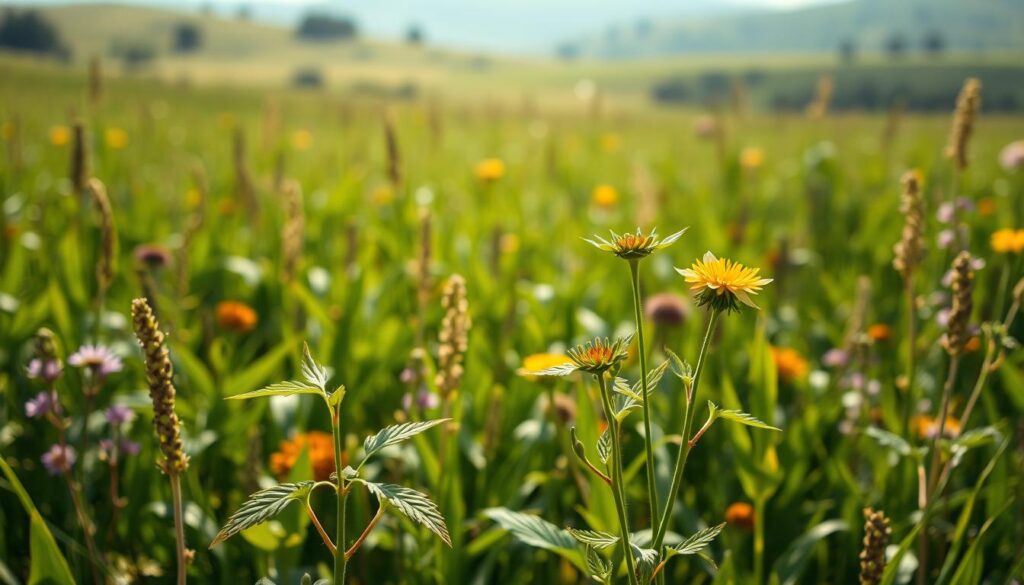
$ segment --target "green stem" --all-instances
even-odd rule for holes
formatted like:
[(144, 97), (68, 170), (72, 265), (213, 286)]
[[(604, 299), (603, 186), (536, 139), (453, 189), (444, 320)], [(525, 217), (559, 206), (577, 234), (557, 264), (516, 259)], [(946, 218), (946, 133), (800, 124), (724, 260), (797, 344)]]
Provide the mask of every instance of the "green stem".
[(337, 509), (337, 539), (334, 557), (334, 585), (344, 585), (347, 566), (346, 549), (346, 508), (348, 491), (342, 476), (342, 444), (343, 438), (340, 426), (340, 405), (332, 409), (332, 428), (334, 443), (334, 456), (337, 475), (337, 484), (336, 489), (338, 498)]
[(915, 399), (914, 387), (916, 367), (916, 314), (914, 298), (913, 275), (911, 271), (907, 276), (905, 283), (905, 291), (907, 306), (907, 357), (906, 384), (904, 396), (905, 401), (903, 423), (905, 435), (909, 438), (912, 434), (910, 427), (911, 416)]
[(704, 368), (711, 340), (719, 315), (719, 310), (712, 308), (707, 329), (702, 344), (695, 369), (692, 386), (687, 394), (687, 404), (684, 419), (684, 426), (681, 437), (680, 451), (677, 457), (671, 485), (666, 502), (666, 507), (658, 526), (654, 541), (654, 550), (660, 550), (671, 521), (674, 504), (681, 485), (683, 474), (690, 450), (689, 439), (696, 411), (694, 400), (702, 372)]
[(187, 573), (187, 559), (184, 530), (182, 496), (180, 482), (180, 477), (178, 473), (172, 472), (169, 476), (172, 494), (172, 499), (176, 539), (177, 575), (177, 581), (178, 585), (185, 585)]
[(754, 582), (758, 585), (764, 582), (764, 552), (765, 548), (764, 521), (764, 516), (765, 502), (763, 497), (759, 497), (755, 499), (754, 524), (754, 543), (753, 558), (755, 578)]
[(659, 515), (659, 503), (656, 484), (654, 451), (650, 407), (651, 398), (648, 386), (648, 373), (644, 327), (644, 322), (639, 279), (639, 260), (629, 260), (631, 275), (640, 366), (642, 395), (644, 399), (642, 403), (643, 423), (644, 421), (647, 487), (650, 511), (650, 526), (654, 527)]
[(604, 411), (611, 435), (612, 459), (611, 470), (613, 495), (620, 526), (621, 542), (622, 549), (627, 568), (628, 582), (632, 585), (637, 585), (635, 569), (635, 563), (629, 539), (629, 527), (625, 504), (625, 493), (623, 485), (623, 477), (621, 461), (621, 448), (619, 437), (618, 423), (615, 417), (604, 374), (595, 374), (598, 381)]

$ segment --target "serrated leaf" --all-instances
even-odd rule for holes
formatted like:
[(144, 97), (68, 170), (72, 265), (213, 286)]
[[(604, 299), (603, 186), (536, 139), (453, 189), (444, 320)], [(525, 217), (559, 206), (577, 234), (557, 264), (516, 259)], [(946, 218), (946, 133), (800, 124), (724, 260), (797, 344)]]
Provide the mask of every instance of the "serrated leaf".
[(301, 368), (303, 377), (308, 383), (313, 385), (325, 392), (328, 380), (328, 374), (326, 369), (314, 359), (309, 349), (308, 344), (303, 343), (303, 362)]
[(603, 464), (607, 464), (611, 454), (611, 433), (606, 429), (599, 438), (596, 445), (598, 456)]
[(871, 426), (866, 428), (865, 433), (877, 441), (881, 446), (889, 449), (902, 456), (908, 456), (912, 454), (913, 450), (910, 444), (906, 442), (903, 438), (895, 434), (877, 427)]
[(632, 410), (641, 408), (641, 402), (630, 397), (620, 394), (615, 394), (612, 398), (615, 420), (620, 421), (624, 420)]
[(675, 353), (671, 349), (665, 348), (665, 350), (669, 356), (669, 360), (673, 373), (683, 381), (692, 380), (693, 373), (692, 368), (688, 363), (683, 360)]
[(613, 391), (621, 395), (638, 403), (642, 403), (643, 399), (640, 390), (635, 387), (630, 385), (626, 379), (618, 377), (616, 377), (612, 384)]
[(554, 551), (561, 551), (578, 550), (576, 540), (566, 531), (536, 516), (513, 511), (506, 508), (491, 508), (484, 511), (485, 515), (507, 530), (517, 539), (531, 546)]
[(333, 393), (331, 393), (328, 399), (328, 405), (333, 408), (338, 406), (343, 400), (346, 394), (346, 389), (344, 385), (340, 385)]
[(444, 519), (436, 505), (424, 494), (413, 489), (398, 485), (367, 482), (363, 482), (382, 504), (386, 503), (412, 520), (426, 527), (438, 536), (451, 548), (452, 543)]
[(303, 394), (313, 394), (322, 395), (324, 391), (319, 388), (311, 386), (307, 383), (296, 381), (284, 381), (267, 386), (261, 389), (231, 396), (224, 397), (228, 400), (242, 400), (262, 397), (275, 396), (283, 396)]
[(572, 363), (567, 363), (554, 366), (536, 372), (532, 372), (531, 375), (536, 376), (566, 376), (578, 371), (578, 366)]
[(725, 526), (725, 522), (718, 525), (705, 528), (699, 531), (687, 538), (677, 545), (671, 547), (674, 553), (684, 555), (692, 555), (700, 553), (715, 539)]
[(242, 531), (262, 523), (277, 515), (293, 501), (305, 497), (315, 484), (312, 480), (302, 482), (281, 484), (252, 494), (246, 502), (231, 516), (226, 524), (210, 544), (210, 548)]
[(782, 431), (778, 428), (767, 424), (750, 414), (737, 410), (723, 410), (709, 400), (708, 404), (709, 408), (715, 417), (739, 423), (751, 427), (777, 431)]
[(611, 563), (592, 548), (588, 546), (585, 550), (585, 558), (588, 570), (592, 578), (601, 583), (607, 583), (611, 576), (613, 567)]
[(620, 542), (620, 537), (609, 533), (598, 531), (569, 528), (566, 528), (567, 532), (577, 541), (591, 548), (602, 550), (615, 546)]
[(660, 561), (660, 556), (657, 550), (646, 548), (642, 548), (630, 542), (636, 564), (635, 569), (635, 574), (640, 583), (649, 583)]
[[(647, 382), (648, 392), (651, 392), (660, 382), (665, 372), (670, 364), (670, 360), (666, 360), (654, 369), (648, 371)], [(642, 395), (642, 386), (639, 380), (632, 386), (633, 394)]]
[(364, 442), (365, 458), (368, 458), (385, 448), (402, 442), (440, 424), (450, 421), (450, 418), (427, 421), (404, 423), (387, 427), (375, 434), (368, 437)]

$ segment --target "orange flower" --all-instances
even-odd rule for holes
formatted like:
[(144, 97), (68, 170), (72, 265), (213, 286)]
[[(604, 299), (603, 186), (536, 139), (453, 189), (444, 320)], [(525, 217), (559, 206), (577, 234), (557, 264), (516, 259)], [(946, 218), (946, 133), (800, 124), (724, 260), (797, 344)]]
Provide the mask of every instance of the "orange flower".
[(995, 199), (991, 197), (985, 197), (987, 198), (980, 199), (977, 204), (977, 209), (980, 216), (989, 216), (996, 212), (997, 206)]
[(891, 328), (886, 324), (882, 323), (877, 323), (868, 327), (867, 334), (870, 339), (876, 342), (888, 341), (891, 338), (892, 334)]
[(219, 326), (225, 330), (236, 331), (244, 333), (252, 331), (255, 327), (258, 321), (258, 316), (255, 310), (243, 303), (235, 301), (222, 301), (216, 307), (216, 319)]
[(49, 136), (51, 144), (55, 146), (66, 146), (70, 140), (71, 132), (69, 128), (65, 126), (55, 126), (50, 129)]
[[(270, 456), (270, 466), (274, 475), (283, 481), (292, 469), (304, 450), (308, 450), (308, 456), (316, 481), (328, 481), (331, 473), (335, 471), (333, 440), (332, 434), (319, 431), (312, 431), (305, 433), (300, 433), (290, 440), (285, 440), (280, 443), (279, 450)], [(342, 465), (346, 464), (343, 453)]]
[(773, 358), (779, 375), (782, 379), (789, 381), (795, 381), (803, 378), (807, 375), (809, 368), (808, 362), (794, 349), (786, 347), (777, 347), (773, 346), (771, 349)]
[(972, 336), (967, 342), (964, 347), (964, 351), (970, 353), (977, 352), (981, 347), (981, 339), (977, 336)]
[(755, 521), (755, 515), (753, 507), (749, 503), (743, 502), (733, 502), (727, 509), (725, 513), (725, 520), (729, 525), (749, 531), (753, 529)]
[[(933, 417), (926, 415), (916, 415), (912, 421), (912, 426), (916, 431), (919, 437), (923, 439), (934, 439), (938, 431), (938, 421)], [(961, 431), (961, 425), (959, 420), (952, 416), (947, 416), (946, 423), (943, 432), (946, 438), (955, 438), (959, 436)]]

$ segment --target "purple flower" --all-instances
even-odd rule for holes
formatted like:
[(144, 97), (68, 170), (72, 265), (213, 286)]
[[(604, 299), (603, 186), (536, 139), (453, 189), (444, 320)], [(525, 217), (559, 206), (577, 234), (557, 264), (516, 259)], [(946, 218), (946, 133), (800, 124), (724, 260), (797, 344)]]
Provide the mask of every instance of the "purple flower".
[(954, 217), (954, 207), (952, 203), (948, 202), (940, 204), (936, 213), (937, 220), (942, 223), (951, 223)]
[(955, 232), (951, 229), (946, 229), (939, 232), (936, 239), (938, 248), (943, 249), (947, 249), (955, 242)]
[(104, 413), (105, 417), (109, 424), (116, 426), (118, 426), (132, 422), (135, 418), (135, 413), (130, 408), (120, 405), (116, 405), (108, 408)]
[(30, 379), (47, 382), (52, 382), (57, 380), (62, 374), (62, 367), (60, 361), (55, 359), (48, 359), (34, 358), (29, 363), (27, 369), (27, 375)]
[(999, 158), (1001, 166), (1008, 172), (1020, 170), (1024, 165), (1024, 140), (1020, 140), (1009, 143), (1001, 150)]
[(137, 262), (152, 269), (157, 269), (162, 268), (170, 262), (171, 257), (171, 253), (166, 247), (159, 244), (141, 244), (134, 249), (134, 256)]
[(121, 358), (115, 354), (106, 346), (86, 344), (81, 347), (73, 354), (68, 359), (68, 363), (73, 366), (83, 368), (89, 368), (96, 376), (105, 377), (123, 369)]
[(44, 466), (51, 475), (59, 475), (70, 471), (76, 460), (76, 453), (73, 447), (66, 445), (55, 444), (43, 455), (41, 459)]
[(44, 391), (39, 393), (33, 398), (29, 400), (25, 403), (25, 408), (26, 416), (33, 418), (42, 417), (53, 409), (57, 402), (56, 393), (52, 391)]
[(849, 357), (848, 352), (845, 351), (839, 348), (834, 348), (829, 350), (823, 355), (822, 360), (823, 365), (832, 368), (839, 368), (843, 367), (848, 363)]
[[(435, 408), (439, 405), (439, 399), (437, 395), (425, 389), (422, 389), (417, 392), (416, 403), (416, 408), (423, 410)], [(411, 410), (413, 406), (411, 393), (406, 393), (402, 399), (403, 408), (407, 411)]]
[(126, 438), (121, 438), (118, 444), (112, 439), (102, 439), (99, 443), (101, 458), (110, 461), (116, 462), (120, 455), (131, 456), (137, 455), (140, 450), (139, 444)]

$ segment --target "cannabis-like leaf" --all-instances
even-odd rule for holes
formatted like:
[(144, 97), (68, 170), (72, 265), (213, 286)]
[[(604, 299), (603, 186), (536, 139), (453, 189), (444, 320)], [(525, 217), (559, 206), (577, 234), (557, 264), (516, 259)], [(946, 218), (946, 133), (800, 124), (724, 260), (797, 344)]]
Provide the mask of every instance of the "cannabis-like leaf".
[(365, 459), (368, 458), (387, 447), (397, 444), (440, 424), (450, 421), (451, 419), (446, 418), (428, 421), (404, 423), (387, 427), (375, 434), (368, 437), (364, 442)]
[(282, 484), (254, 493), (229, 519), (227, 523), (210, 544), (210, 548), (242, 531), (264, 522), (278, 514), (293, 501), (306, 497), (314, 484), (313, 480), (304, 482)]
[(425, 526), (451, 547), (451, 539), (446, 526), (445, 521), (438, 508), (426, 495), (413, 489), (398, 485), (367, 482), (363, 482), (383, 505), (387, 504), (414, 521)]

